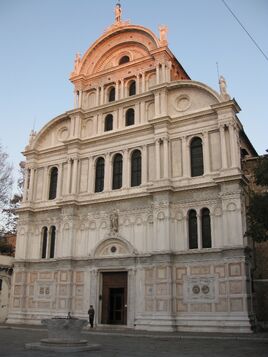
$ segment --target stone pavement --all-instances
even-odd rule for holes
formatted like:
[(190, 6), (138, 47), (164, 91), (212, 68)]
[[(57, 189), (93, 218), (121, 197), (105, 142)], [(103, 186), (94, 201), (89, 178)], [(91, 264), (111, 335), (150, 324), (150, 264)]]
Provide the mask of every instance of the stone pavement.
[[(157, 357), (167, 356), (174, 357), (241, 357), (268, 357), (268, 333), (263, 333), (251, 334), (247, 335), (243, 334), (234, 334), (182, 333), (168, 333), (141, 331), (137, 331), (126, 329), (113, 329), (95, 328), (92, 330), (85, 330), (83, 337), (89, 340), (89, 343), (100, 344), (102, 346), (100, 351), (68, 353), (67, 356), (84, 357), (82, 356), (95, 357)], [(3, 357), (55, 357), (62, 353), (25, 350), (24, 343), (37, 342), (42, 338), (46, 338), (47, 334), (45, 328), (41, 326), (26, 326), (4, 325), (0, 325), (0, 356)]]

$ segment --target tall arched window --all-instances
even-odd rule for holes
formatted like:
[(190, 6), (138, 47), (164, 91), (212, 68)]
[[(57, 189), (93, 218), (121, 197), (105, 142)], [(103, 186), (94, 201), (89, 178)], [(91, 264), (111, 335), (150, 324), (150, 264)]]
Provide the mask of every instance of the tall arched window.
[(105, 125), (104, 130), (107, 131), (113, 130), (113, 116), (112, 114), (108, 114), (105, 118)]
[(53, 167), (50, 171), (50, 178), (49, 195), (49, 200), (55, 199), (57, 194), (57, 187), (58, 171), (57, 167)]
[(47, 227), (43, 227), (42, 230), (42, 237), (41, 258), (44, 259), (46, 258), (47, 248), (47, 239), (48, 231)]
[(103, 158), (101, 157), (97, 159), (96, 164), (95, 184), (95, 192), (102, 192), (104, 188), (104, 173), (105, 163)]
[(138, 150), (134, 150), (131, 156), (131, 187), (135, 186), (139, 186), (141, 183), (141, 152)]
[(115, 101), (115, 87), (111, 87), (109, 90), (108, 99), (109, 102)]
[(135, 81), (131, 81), (130, 85), (129, 86), (129, 96), (132, 96), (136, 94), (136, 83)]
[(121, 57), (121, 59), (119, 61), (119, 65), (125, 64), (126, 63), (130, 61), (130, 60), (129, 56), (125, 56)]
[(188, 225), (189, 243), (189, 249), (194, 249), (198, 248), (198, 240), (197, 221), (197, 215), (195, 210), (190, 210), (188, 213)]
[(56, 232), (56, 228), (55, 226), (51, 226), (50, 229), (50, 252), (49, 256), (50, 258), (54, 258), (55, 252), (55, 248)]
[(199, 137), (195, 137), (191, 142), (190, 148), (191, 162), (191, 175), (192, 177), (199, 176), (203, 175), (204, 171), (203, 166), (203, 154), (202, 141)]
[(133, 125), (135, 121), (135, 112), (133, 108), (129, 108), (126, 112), (125, 119), (125, 125), (128, 126)]
[(123, 163), (122, 156), (121, 154), (117, 154), (114, 156), (113, 165), (113, 178), (112, 189), (118, 189), (122, 187), (122, 177)]
[(208, 208), (203, 208), (201, 212), (202, 233), (202, 248), (211, 248), (211, 227), (210, 216), (210, 212)]

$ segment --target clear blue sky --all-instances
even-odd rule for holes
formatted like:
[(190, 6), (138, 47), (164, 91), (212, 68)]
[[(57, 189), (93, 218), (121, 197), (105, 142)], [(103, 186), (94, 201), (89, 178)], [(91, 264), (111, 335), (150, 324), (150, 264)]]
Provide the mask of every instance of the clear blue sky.
[[(73, 88), (68, 78), (72, 70), (76, 51), (84, 53), (88, 48), (114, 20), (113, 9), (116, 1), (110, 0), (95, 1), (85, 0), (0, 0), (0, 46), (1, 50), (0, 63), (0, 139), (15, 168), (23, 157), (21, 153), (28, 141), (29, 133), (35, 123), (35, 129), (40, 130), (44, 124), (56, 116), (73, 108)], [(123, 11), (123, 19), (130, 19), (131, 23), (146, 26), (158, 34), (158, 24), (166, 24), (169, 28), (169, 47), (193, 80), (202, 81), (218, 91), (216, 62), (219, 63), (220, 72), (226, 78), (230, 95), (236, 99), (242, 109), (239, 117), (249, 138), (259, 154), (263, 154), (268, 147), (267, 137), (268, 133), (268, 62), (256, 48), (220, 0), (121, 0)], [(225, 0), (267, 55), (268, 53), (268, 0)]]

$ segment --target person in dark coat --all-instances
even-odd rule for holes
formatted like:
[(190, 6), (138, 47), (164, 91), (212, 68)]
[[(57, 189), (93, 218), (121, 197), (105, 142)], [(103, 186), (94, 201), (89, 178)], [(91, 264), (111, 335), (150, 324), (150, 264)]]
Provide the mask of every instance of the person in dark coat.
[(92, 305), (90, 305), (90, 307), (88, 311), (89, 318), (89, 322), (92, 329), (93, 327), (94, 317), (95, 313), (94, 309)]

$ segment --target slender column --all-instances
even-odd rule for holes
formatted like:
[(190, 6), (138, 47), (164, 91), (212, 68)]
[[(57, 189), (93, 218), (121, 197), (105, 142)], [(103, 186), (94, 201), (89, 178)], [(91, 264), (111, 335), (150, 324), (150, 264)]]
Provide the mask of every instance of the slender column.
[(140, 103), (140, 121), (141, 123), (145, 123), (146, 122), (145, 107), (145, 102), (143, 101), (141, 102)]
[(166, 68), (165, 63), (162, 63), (161, 66), (162, 74), (161, 72), (162, 77), (162, 81), (160, 82), (165, 83), (166, 81)]
[(28, 186), (29, 174), (29, 170), (26, 166), (25, 168), (25, 175), (23, 185), (23, 202), (27, 201), (28, 197)]
[(140, 76), (141, 75), (137, 74), (136, 79), (136, 94), (139, 94), (140, 92)]
[(72, 194), (76, 194), (77, 188), (77, 178), (78, 164), (78, 160), (76, 157), (73, 162), (72, 183), (72, 187), (71, 192)]
[(77, 91), (78, 90), (74, 89), (74, 107), (75, 109), (78, 108), (78, 98)]
[(121, 79), (121, 83), (120, 94), (120, 99), (123, 99), (124, 97), (124, 79)]
[(164, 178), (169, 178), (169, 142), (168, 138), (164, 138), (163, 141), (164, 160)]
[(144, 93), (146, 89), (145, 82), (145, 74), (143, 71), (142, 76), (142, 93)]
[(119, 98), (119, 81), (116, 81), (115, 88), (115, 100), (117, 101)]
[(30, 178), (29, 193), (29, 200), (31, 201), (33, 199), (34, 191), (34, 179), (35, 169), (33, 168), (31, 168), (30, 174)]
[(160, 98), (159, 93), (155, 93), (155, 115), (157, 118), (160, 114)]
[(100, 92), (100, 105), (103, 105), (104, 103), (104, 87), (102, 84)]
[(189, 161), (190, 163), (189, 157), (188, 146), (186, 141), (186, 137), (182, 137), (182, 158), (183, 172), (183, 176), (185, 177), (189, 177)]
[(111, 158), (109, 153), (107, 153), (105, 157), (105, 169), (104, 186), (104, 190), (106, 191), (110, 191), (111, 189)]
[(118, 111), (118, 127), (120, 128), (124, 127), (124, 120), (123, 116), (124, 112), (122, 107), (120, 107)]
[(198, 241), (198, 249), (201, 249), (202, 247), (202, 234), (201, 225), (202, 227), (201, 213), (199, 210), (197, 213), (197, 225)]
[(95, 178), (95, 170), (93, 166), (93, 158), (90, 156), (88, 159), (88, 193), (92, 193), (94, 192)]
[(135, 124), (139, 124), (140, 122), (140, 103), (136, 103), (135, 106)]
[(123, 179), (122, 186), (125, 188), (130, 186), (129, 173), (129, 153), (127, 149), (123, 151)]
[(81, 120), (79, 115), (78, 114), (75, 118), (75, 129), (74, 136), (76, 137), (80, 137), (80, 136)]
[(46, 201), (48, 198), (48, 191), (47, 193), (49, 179), (48, 174), (48, 167), (46, 166), (45, 168), (44, 166), (43, 182), (43, 188), (42, 197), (43, 201)]
[(72, 158), (70, 158), (68, 159), (67, 168), (67, 179), (66, 190), (66, 194), (69, 194), (70, 192), (71, 179), (72, 163), (73, 162)]
[(236, 139), (235, 130), (233, 124), (230, 124), (229, 127), (230, 140), (231, 156), (231, 165), (232, 167), (236, 167), (237, 166), (236, 143)]
[(169, 82), (170, 82), (171, 78), (171, 71), (172, 65), (170, 61), (167, 62), (166, 71), (166, 81)]
[(155, 142), (155, 157), (156, 163), (155, 161), (156, 173), (156, 180), (159, 180), (160, 178), (160, 140), (162, 139), (157, 139)]
[(156, 67), (156, 84), (159, 84), (160, 82), (160, 71), (159, 64), (157, 64)]
[(147, 149), (147, 145), (144, 145), (142, 148), (142, 184), (145, 184), (147, 181), (147, 168), (148, 162), (147, 155), (148, 157)]
[(100, 100), (100, 90), (99, 85), (96, 89), (96, 106), (99, 106)]
[(78, 107), (81, 108), (82, 106), (82, 92), (83, 91), (79, 90), (78, 99)]
[(96, 135), (98, 132), (98, 116), (96, 115), (94, 115), (93, 120), (93, 135)]
[(62, 195), (62, 175), (63, 165), (61, 162), (59, 165), (58, 174), (57, 189), (57, 198), (60, 198)]
[(209, 148), (208, 133), (206, 130), (203, 134), (203, 140), (204, 154), (203, 152), (204, 158), (204, 174), (208, 174), (210, 171), (210, 155)]
[(220, 132), (221, 150), (221, 155), (222, 165), (222, 169), (226, 169), (227, 167), (227, 158), (226, 145), (225, 134), (225, 130), (224, 125), (220, 125)]
[(162, 90), (161, 93), (161, 114), (163, 115), (167, 115), (167, 94), (165, 90)]

